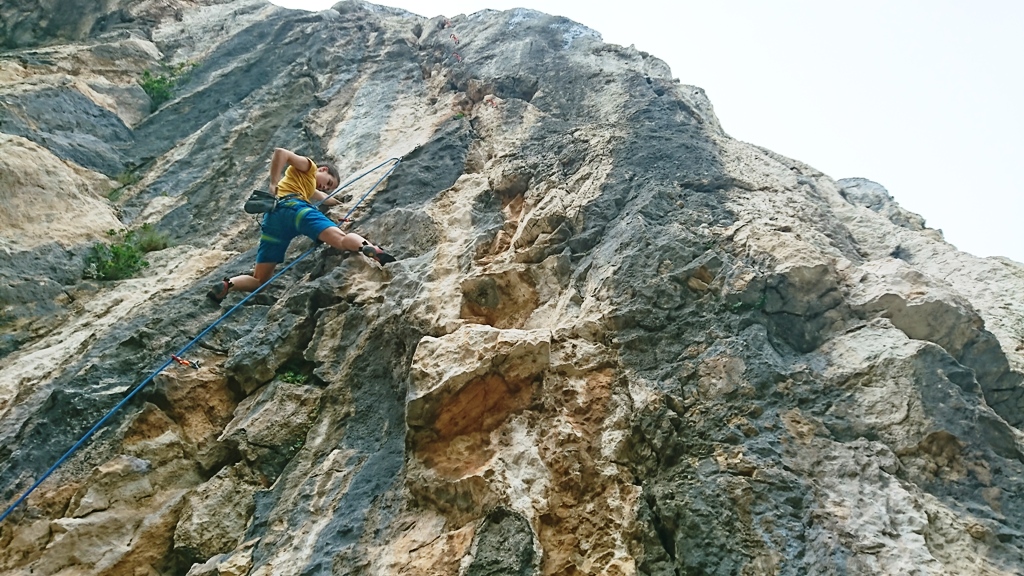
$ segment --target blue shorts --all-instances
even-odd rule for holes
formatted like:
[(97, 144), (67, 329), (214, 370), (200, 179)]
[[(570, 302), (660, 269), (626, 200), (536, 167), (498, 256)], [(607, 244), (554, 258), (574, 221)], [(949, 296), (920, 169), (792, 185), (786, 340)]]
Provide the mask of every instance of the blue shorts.
[(325, 230), (336, 225), (316, 208), (302, 200), (288, 199), (279, 202), (275, 210), (266, 214), (263, 221), (261, 235), (256, 258), (256, 263), (280, 263), (284, 261), (287, 249), (292, 239), (300, 234), (317, 241), (320, 234)]

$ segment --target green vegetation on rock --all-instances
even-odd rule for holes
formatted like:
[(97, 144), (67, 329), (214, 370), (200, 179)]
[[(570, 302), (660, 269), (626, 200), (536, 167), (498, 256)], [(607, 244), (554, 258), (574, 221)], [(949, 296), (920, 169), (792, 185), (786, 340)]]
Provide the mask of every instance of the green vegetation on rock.
[(97, 242), (90, 249), (85, 260), (84, 276), (104, 280), (118, 280), (131, 277), (150, 264), (142, 257), (145, 253), (163, 249), (170, 245), (166, 235), (156, 230), (147, 223), (137, 229), (124, 231), (108, 230), (106, 234), (115, 240), (110, 243)]
[(308, 379), (308, 375), (304, 374), (293, 369), (288, 369), (279, 374), (280, 377), (283, 382), (294, 384), (305, 384)]
[(183, 82), (191, 71), (198, 64), (191, 62), (184, 62), (176, 65), (165, 67), (165, 73), (154, 73), (149, 70), (145, 70), (139, 83), (151, 100), (151, 111), (155, 111), (161, 104), (173, 98), (175, 88)]

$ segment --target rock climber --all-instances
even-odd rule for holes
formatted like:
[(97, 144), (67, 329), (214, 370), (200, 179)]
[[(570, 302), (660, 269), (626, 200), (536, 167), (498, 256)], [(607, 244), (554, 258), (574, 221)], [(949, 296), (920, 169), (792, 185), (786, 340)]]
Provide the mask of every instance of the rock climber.
[(396, 261), (393, 257), (358, 234), (344, 231), (311, 204), (320, 201), (327, 207), (341, 204), (336, 198), (327, 198), (327, 192), (335, 189), (339, 184), (339, 175), (334, 167), (326, 164), (318, 166), (310, 159), (283, 148), (275, 148), (270, 165), (270, 192), (278, 198), (276, 209), (265, 214), (253, 274), (236, 276), (216, 282), (207, 295), (212, 300), (219, 303), (233, 290), (251, 292), (272, 278), (276, 265), (284, 261), (286, 251), (292, 239), (300, 234), (325, 243), (339, 250), (358, 251), (382, 265)]

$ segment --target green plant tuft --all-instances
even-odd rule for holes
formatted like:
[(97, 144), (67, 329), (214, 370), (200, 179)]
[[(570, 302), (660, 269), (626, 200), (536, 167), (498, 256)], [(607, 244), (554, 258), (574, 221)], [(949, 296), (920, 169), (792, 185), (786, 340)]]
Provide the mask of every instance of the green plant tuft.
[(110, 201), (115, 202), (123, 196), (126, 188), (140, 181), (142, 176), (133, 170), (129, 168), (115, 176), (115, 181), (120, 185), (106, 194)]
[(131, 277), (143, 268), (148, 266), (149, 262), (142, 258), (142, 252), (132, 244), (121, 242), (109, 244), (98, 242), (90, 248), (85, 261), (86, 267), (83, 275), (101, 280), (118, 280)]
[(111, 243), (96, 242), (90, 249), (85, 259), (84, 276), (101, 280), (119, 280), (131, 277), (150, 264), (142, 257), (145, 253), (166, 248), (169, 244), (166, 235), (157, 231), (147, 223), (138, 229), (126, 231), (108, 230), (106, 234), (115, 240)]
[(303, 374), (292, 369), (288, 369), (279, 375), (283, 382), (294, 384), (304, 384), (308, 379), (308, 375)]
[(310, 378), (311, 365), (294, 358), (287, 361), (278, 368), (277, 372), (277, 376), (282, 382), (293, 384), (305, 384)]
[(165, 67), (165, 73), (155, 73), (145, 69), (139, 82), (142, 88), (151, 99), (151, 111), (155, 111), (161, 104), (174, 97), (174, 89), (184, 81), (188, 75), (198, 64), (191, 62), (184, 62), (173, 66)]
[(115, 177), (116, 181), (122, 186), (128, 186), (136, 183), (141, 180), (141, 175), (131, 170), (126, 170)]
[(160, 232), (150, 225), (147, 222), (134, 232), (135, 243), (142, 252), (146, 253), (165, 249), (170, 245), (170, 241), (165, 233)]
[(766, 303), (767, 293), (763, 291), (757, 301), (751, 304), (746, 304), (741, 300), (732, 304), (729, 308), (732, 312), (739, 312), (745, 310), (763, 310)]
[(140, 81), (141, 86), (151, 100), (151, 111), (155, 111), (161, 104), (171, 99), (173, 95), (173, 89), (176, 83), (168, 76), (161, 74), (152, 74), (149, 70), (145, 70)]

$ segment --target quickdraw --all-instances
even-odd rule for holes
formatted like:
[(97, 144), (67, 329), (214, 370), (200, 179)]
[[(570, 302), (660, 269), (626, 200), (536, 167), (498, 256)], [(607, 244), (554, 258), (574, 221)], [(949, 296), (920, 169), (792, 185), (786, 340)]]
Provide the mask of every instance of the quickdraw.
[(457, 53), (453, 52), (453, 55), (457, 61), (457, 62), (461, 63), (462, 61), (462, 57)]
[(193, 368), (197, 370), (201, 367), (199, 361), (194, 361), (188, 360), (172, 354), (171, 357), (174, 361), (181, 365)]
[(453, 33), (451, 34), (450, 35), (450, 39), (452, 39), (457, 46), (460, 42), (459, 38)]

